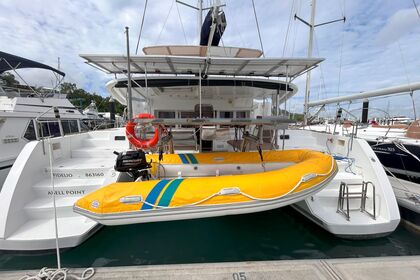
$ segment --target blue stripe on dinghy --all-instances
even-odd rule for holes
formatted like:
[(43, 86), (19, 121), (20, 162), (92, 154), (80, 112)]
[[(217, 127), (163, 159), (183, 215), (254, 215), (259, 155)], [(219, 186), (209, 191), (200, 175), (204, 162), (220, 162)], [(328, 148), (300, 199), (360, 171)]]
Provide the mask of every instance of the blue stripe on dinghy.
[[(164, 180), (159, 181), (153, 188), (148, 195), (145, 201), (151, 204), (155, 204), (158, 197), (159, 196), (163, 189), (170, 180), (166, 179), (162, 179)], [(153, 207), (144, 203), (141, 209), (142, 210), (148, 210), (153, 209)]]
[(169, 184), (162, 196), (160, 200), (158, 205), (168, 207), (177, 189), (184, 179), (175, 179)]
[(186, 155), (192, 164), (197, 164), (198, 162), (194, 155), (192, 154), (186, 154)]
[(189, 163), (187, 159), (184, 154), (179, 154), (180, 159), (181, 157), (182, 163), (186, 164), (190, 164)]

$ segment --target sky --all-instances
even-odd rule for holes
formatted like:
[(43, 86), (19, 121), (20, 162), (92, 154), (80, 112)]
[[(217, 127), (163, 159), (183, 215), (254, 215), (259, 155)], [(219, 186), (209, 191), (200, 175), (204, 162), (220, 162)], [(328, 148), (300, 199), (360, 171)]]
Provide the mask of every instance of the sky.
[[(313, 56), (326, 59), (312, 74), (310, 100), (315, 100), (415, 82), (420, 82), (420, 19), (414, 5), (420, 9), (420, 0), (317, 0), (315, 24), (346, 17), (346, 21), (316, 27)], [(105, 83), (114, 77), (85, 64), (78, 54), (124, 54), (126, 49), (124, 29), (127, 25), (130, 29), (131, 52), (135, 54), (145, 0), (0, 0), (0, 50), (55, 66), (59, 56), (61, 70), (66, 73), (65, 81), (74, 83), (88, 91), (107, 96)], [(310, 20), (310, 0), (254, 0), (264, 51), (266, 57), (306, 57), (308, 48), (308, 27), (297, 20), (292, 19), (294, 15)], [(197, 12), (172, 0), (149, 0), (140, 41), (140, 55), (143, 47), (153, 45), (185, 44), (194, 45), (198, 44), (198, 27)], [(225, 12), (228, 24), (223, 39), (223, 45), (261, 49), (251, 0), (226, 0)], [(372, 115), (384, 116), (379, 110), (374, 112), (375, 108), (386, 110), (393, 115), (413, 116), (413, 104), (408, 94), (374, 100), (370, 103)], [(20, 73), (29, 84), (40, 86), (53, 86), (53, 75), (47, 71), (21, 70)], [(291, 111), (302, 113), (305, 87), (305, 76), (294, 80), (300, 91), (286, 104)], [(417, 111), (420, 116), (420, 91), (416, 91), (413, 96)], [(357, 110), (362, 104), (343, 104), (344, 108)], [(333, 104), (323, 114), (332, 114), (337, 108)], [(197, 0), (183, 0), (192, 5), (197, 5)], [(212, 1), (204, 0), (204, 6), (209, 5)]]

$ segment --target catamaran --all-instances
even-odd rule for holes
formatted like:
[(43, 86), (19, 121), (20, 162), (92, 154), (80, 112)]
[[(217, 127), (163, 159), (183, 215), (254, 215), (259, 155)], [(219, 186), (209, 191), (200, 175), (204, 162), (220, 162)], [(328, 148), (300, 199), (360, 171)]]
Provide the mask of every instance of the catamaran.
[[(400, 220), (397, 204), (388, 179), (374, 152), (364, 140), (310, 131), (287, 129), (290, 121), (280, 116), (280, 106), (298, 91), (294, 79), (320, 64), (321, 58), (261, 58), (262, 51), (237, 48), (220, 47), (212, 45), (213, 40), (208, 36), (208, 42), (202, 46), (160, 46), (145, 48), (145, 56), (105, 55), (81, 55), (87, 63), (108, 73), (124, 76), (107, 84), (114, 99), (127, 105), (131, 123), (128, 127), (70, 135), (28, 143), (19, 155), (6, 180), (0, 195), (0, 248), (11, 250), (34, 250), (51, 249), (56, 246), (56, 231), (59, 247), (75, 247), (92, 235), (103, 224), (118, 224), (183, 219), (246, 213), (271, 209), (294, 203), (298, 209), (312, 220), (335, 235), (353, 238), (370, 238), (391, 233), (397, 226)], [(210, 8), (210, 34), (214, 35), (221, 17), (220, 6)], [(153, 152), (152, 155), (130, 150), (134, 146)], [(280, 186), (271, 183), (277, 181), (285, 183)]]

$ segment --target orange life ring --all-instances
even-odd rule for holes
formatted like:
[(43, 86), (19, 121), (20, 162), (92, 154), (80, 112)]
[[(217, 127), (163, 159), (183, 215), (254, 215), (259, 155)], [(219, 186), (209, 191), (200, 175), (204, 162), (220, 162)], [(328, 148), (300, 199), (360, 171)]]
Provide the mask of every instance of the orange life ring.
[[(158, 127), (155, 128), (154, 136), (152, 138), (148, 139), (141, 139), (135, 136), (135, 129), (136, 123), (130, 120), (129, 120), (126, 125), (126, 134), (129, 141), (132, 145), (138, 148), (145, 149), (155, 147), (158, 142), (159, 138)], [(154, 119), (154, 116), (150, 114), (146, 113), (143, 113), (138, 115), (133, 119)]]

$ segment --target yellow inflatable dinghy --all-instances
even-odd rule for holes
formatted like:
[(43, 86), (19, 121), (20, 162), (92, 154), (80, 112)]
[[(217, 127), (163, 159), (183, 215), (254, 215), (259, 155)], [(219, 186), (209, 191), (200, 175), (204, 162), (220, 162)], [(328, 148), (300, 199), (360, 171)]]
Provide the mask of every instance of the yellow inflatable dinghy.
[(269, 210), (298, 202), (319, 191), (334, 177), (337, 171), (337, 165), (332, 156), (311, 150), (288, 150), (286, 151), (266, 151), (262, 153), (263, 163), (258, 152), (224, 152), (185, 154), (170, 154), (164, 155), (163, 160), (159, 162), (157, 155), (147, 155), (148, 161), (152, 161), (151, 175), (155, 176), (159, 175), (166, 179), (135, 182), (119, 182), (111, 184), (89, 194), (78, 200), (74, 206), (74, 211), (105, 225), (114, 225), (149, 222), (187, 219), (247, 213)]

